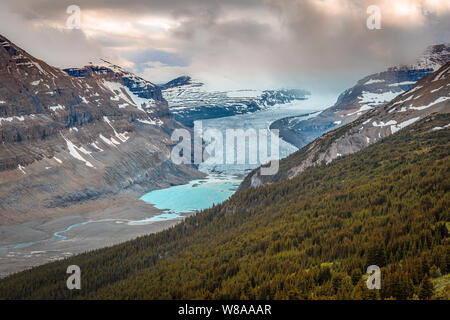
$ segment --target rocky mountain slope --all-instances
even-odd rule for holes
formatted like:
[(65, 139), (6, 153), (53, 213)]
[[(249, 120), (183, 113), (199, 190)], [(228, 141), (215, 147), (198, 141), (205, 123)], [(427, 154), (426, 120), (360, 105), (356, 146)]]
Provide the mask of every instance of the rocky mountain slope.
[(194, 170), (172, 164), (169, 159), (171, 143), (169, 135), (173, 128), (181, 126), (173, 118), (159, 88), (153, 84), (127, 72), (119, 67), (107, 63), (103, 66), (89, 66), (79, 69), (61, 70), (33, 57), (7, 39), (0, 36), (0, 163), (0, 223), (14, 223), (76, 205), (84, 204), (89, 200), (117, 197), (123, 194), (140, 194), (151, 189), (183, 182), (200, 174)]
[(356, 85), (345, 91), (339, 96), (335, 105), (325, 110), (317, 117), (313, 119), (303, 121), (296, 118), (282, 119), (272, 125), (272, 128), (279, 129), (284, 139), (300, 148), (317, 138), (325, 132), (347, 124), (353, 121), (363, 114), (376, 107), (387, 103), (400, 94), (410, 89), (417, 81), (439, 69), (441, 66), (450, 61), (450, 44), (442, 44), (429, 47), (422, 56), (418, 58), (415, 64), (392, 67), (385, 71), (375, 74), (370, 75), (358, 81)]
[(303, 100), (308, 98), (309, 92), (300, 89), (264, 90), (265, 91), (251, 90), (221, 91), (209, 91), (202, 82), (196, 81), (187, 76), (182, 76), (160, 86), (164, 97), (168, 102), (170, 110), (173, 113), (176, 120), (187, 126), (192, 127), (195, 120), (208, 119), (250, 113), (278, 104), (288, 103), (297, 100)]
[[(310, 167), (324, 163), (328, 164), (337, 158), (354, 153), (430, 115), (450, 113), (450, 61), (438, 70), (420, 80), (409, 90), (399, 95), (389, 103), (370, 110), (352, 122), (335, 130), (325, 134), (300, 150), (280, 162), (280, 170), (276, 176), (261, 176), (258, 170), (254, 171), (246, 178), (241, 186), (242, 189), (287, 179), (291, 179)], [(434, 128), (439, 131), (444, 128)]]

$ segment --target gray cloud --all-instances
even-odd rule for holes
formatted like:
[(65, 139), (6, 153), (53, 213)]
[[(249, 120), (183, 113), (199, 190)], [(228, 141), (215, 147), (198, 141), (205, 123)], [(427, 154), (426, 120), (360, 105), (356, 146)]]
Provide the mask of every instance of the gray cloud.
[[(270, 86), (303, 87), (323, 95), (336, 95), (366, 74), (381, 71), (392, 65), (412, 62), (427, 45), (450, 41), (450, 6), (441, 5), (437, 8), (431, 7), (425, 0), (397, 1), (373, 0), (247, 0), (135, 0), (121, 1), (117, 0), (75, 1), (81, 8), (109, 22), (122, 21), (129, 22), (131, 32), (119, 33), (114, 30), (85, 30), (89, 37), (80, 32), (69, 33), (51, 28), (51, 23), (61, 23), (66, 17), (65, 9), (74, 0), (15, 0), (3, 12), (20, 19), (9, 24), (0, 22), (1, 29), (7, 36), (11, 35), (33, 52), (58, 65), (78, 64), (86, 61), (97, 55), (105, 55), (119, 63), (123, 62), (155, 82), (165, 81), (176, 72), (186, 73), (205, 78), (220, 85), (233, 83), (237, 86), (258, 87)], [(382, 10), (382, 30), (368, 30), (366, 26), (366, 7), (372, 4), (379, 4)], [(146, 16), (163, 18), (174, 22), (167, 31), (159, 31), (153, 26), (139, 25), (139, 19)], [(51, 36), (55, 40), (48, 44), (42, 41)], [(32, 27), (38, 22), (44, 22), (42, 27)], [(25, 27), (29, 35), (20, 34)]]
[(124, 54), (124, 58), (134, 62), (136, 71), (141, 73), (147, 68), (149, 64), (156, 62), (160, 63), (167, 66), (178, 67), (185, 67), (189, 65), (189, 59), (173, 53), (160, 50), (149, 49), (144, 51), (140, 50), (138, 51), (128, 52)]
[(146, 12), (146, 13), (171, 15), (178, 18), (187, 16), (191, 17), (200, 11), (207, 11), (219, 14), (224, 10), (231, 9), (242, 9), (253, 8), (262, 5), (264, 0), (200, 0), (135, 0), (131, 1), (115, 0), (51, 0), (16, 0), (10, 7), (13, 12), (21, 14), (30, 19), (50, 18), (61, 17), (65, 15), (65, 9), (70, 5), (74, 4), (79, 6), (85, 10), (107, 10), (112, 12), (117, 11), (126, 11), (134, 14)]
[(30, 24), (24, 16), (12, 13), (2, 7), (7, 1), (0, 3), (0, 33), (36, 57), (43, 60), (52, 65), (60, 67), (67, 67), (75, 65), (83, 65), (90, 61), (95, 61), (104, 54), (100, 45), (93, 41), (87, 38), (83, 32), (79, 30), (65, 30), (48, 27), (37, 27)]

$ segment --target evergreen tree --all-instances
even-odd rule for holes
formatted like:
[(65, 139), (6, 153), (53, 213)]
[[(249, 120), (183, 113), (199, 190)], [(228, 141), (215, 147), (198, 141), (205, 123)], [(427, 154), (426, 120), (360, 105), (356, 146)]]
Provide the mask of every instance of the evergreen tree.
[(353, 285), (356, 285), (361, 278), (362, 274), (361, 270), (359, 269), (354, 269), (351, 274), (351, 278)]
[(419, 298), (423, 300), (427, 300), (429, 299), (433, 296), (434, 286), (431, 280), (427, 274), (422, 281), (419, 288)]

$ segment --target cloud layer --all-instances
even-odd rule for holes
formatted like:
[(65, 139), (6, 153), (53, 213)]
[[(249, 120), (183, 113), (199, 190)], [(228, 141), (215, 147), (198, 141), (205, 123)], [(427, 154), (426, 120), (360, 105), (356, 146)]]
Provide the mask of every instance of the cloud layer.
[[(299, 87), (311, 90), (317, 94), (334, 96), (368, 73), (380, 71), (391, 65), (412, 62), (428, 45), (450, 41), (450, 2), (437, 0), (259, 0), (123, 0), (77, 0), (75, 4), (81, 8), (81, 30), (67, 30), (65, 24), (67, 17), (66, 8), (75, 2), (62, 0), (5, 0), (0, 5), (0, 32), (35, 55), (55, 65), (64, 67), (85, 64), (103, 57), (125, 66), (155, 82), (162, 82), (184, 73), (206, 80), (214, 86), (262, 88), (273, 87)], [(381, 30), (369, 30), (366, 25), (368, 15), (366, 11), (369, 5), (378, 5), (381, 11)]]

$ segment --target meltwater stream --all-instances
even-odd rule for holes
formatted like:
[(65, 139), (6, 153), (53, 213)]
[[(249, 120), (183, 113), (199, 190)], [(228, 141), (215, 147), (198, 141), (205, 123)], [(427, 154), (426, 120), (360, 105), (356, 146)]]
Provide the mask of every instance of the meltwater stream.
[[(261, 164), (245, 165), (231, 165), (213, 166), (202, 164), (199, 169), (209, 175), (205, 178), (192, 181), (190, 183), (152, 191), (142, 196), (141, 200), (151, 204), (165, 213), (149, 218), (135, 220), (118, 218), (91, 220), (70, 225), (61, 230), (53, 232), (53, 238), (36, 241), (25, 242), (5, 247), (0, 247), (0, 250), (18, 249), (46, 241), (54, 242), (68, 239), (67, 232), (92, 224), (115, 223), (125, 223), (130, 226), (136, 226), (161, 221), (183, 218), (182, 214), (190, 213), (209, 208), (215, 204), (219, 204), (225, 201), (234, 194), (243, 178), (248, 171), (259, 166)], [(202, 120), (203, 129), (213, 128), (223, 132), (227, 129), (268, 129), (272, 122), (285, 117), (305, 115), (305, 119), (312, 117), (311, 112), (316, 111), (303, 101), (298, 101), (293, 103), (273, 106), (266, 110), (259, 111), (251, 114), (239, 115), (218, 119)], [(280, 158), (284, 157), (296, 151), (295, 147), (281, 140), (280, 145)]]
[(91, 224), (100, 223), (122, 222), (131, 225), (140, 225), (153, 222), (161, 221), (170, 220), (183, 217), (179, 215), (172, 213), (165, 213), (149, 218), (137, 220), (125, 219), (116, 218), (118, 219), (109, 219), (91, 220), (79, 223), (74, 224), (67, 227), (66, 229), (59, 231), (53, 233), (54, 238), (50, 239), (45, 239), (37, 241), (26, 242), (7, 247), (0, 247), (0, 250), (7, 250), (16, 249), (24, 247), (46, 241), (54, 241), (65, 240), (69, 238), (63, 234), (68, 232), (75, 228)]
[(165, 211), (164, 213), (149, 218), (136, 220), (119, 218), (91, 220), (70, 225), (64, 229), (53, 233), (53, 238), (35, 241), (20, 243), (12, 246), (0, 247), (0, 250), (8, 250), (21, 248), (41, 242), (46, 241), (54, 241), (67, 240), (68, 238), (65, 234), (70, 231), (90, 224), (109, 223), (125, 223), (131, 226), (137, 226), (153, 222), (171, 220), (184, 217), (181, 214), (191, 213), (200, 210), (207, 209), (215, 204), (219, 204), (226, 200), (235, 192), (241, 181), (241, 179), (231, 176), (210, 175), (203, 179), (193, 180), (188, 184), (175, 186), (168, 188), (153, 191), (142, 196), (141, 200), (152, 204), (157, 208)]

